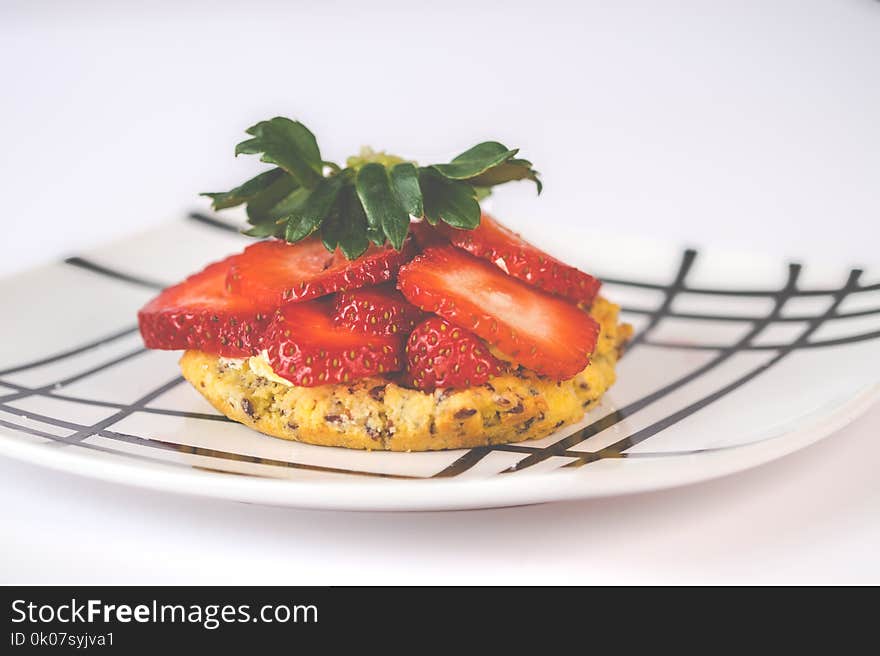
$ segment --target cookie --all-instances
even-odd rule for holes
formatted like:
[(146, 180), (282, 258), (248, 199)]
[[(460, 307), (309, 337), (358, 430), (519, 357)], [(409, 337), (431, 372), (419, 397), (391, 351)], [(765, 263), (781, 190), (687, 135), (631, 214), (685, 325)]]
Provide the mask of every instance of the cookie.
[(601, 326), (598, 344), (589, 366), (569, 380), (555, 381), (513, 364), (509, 373), (493, 377), (483, 386), (461, 389), (439, 389), (427, 393), (402, 386), (388, 377), (364, 378), (351, 383), (299, 388), (266, 376), (265, 367), (251, 360), (232, 360), (199, 351), (186, 351), (179, 362), (184, 376), (216, 409), (231, 419), (270, 436), (313, 444), (370, 450), (421, 451), (475, 447), (541, 438), (566, 425), (581, 420), (589, 407), (595, 404), (615, 381), (615, 365), (632, 333), (631, 325), (617, 323), (619, 307), (599, 297), (589, 311)]

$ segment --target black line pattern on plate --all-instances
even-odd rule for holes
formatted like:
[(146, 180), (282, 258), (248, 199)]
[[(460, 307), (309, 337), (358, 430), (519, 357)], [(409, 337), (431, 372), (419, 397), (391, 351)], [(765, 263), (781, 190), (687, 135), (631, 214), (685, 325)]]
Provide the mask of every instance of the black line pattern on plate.
[[(849, 344), (880, 338), (880, 330), (856, 335), (816, 341), (808, 341), (798, 345), (798, 349), (808, 349)], [(666, 349), (712, 351), (727, 351), (735, 348), (721, 345), (682, 343), (653, 340), (644, 340), (644, 344)], [(776, 351), (786, 349), (791, 345), (784, 343), (774, 344), (754, 344), (735, 350), (742, 351)], [(823, 317), (823, 322), (837, 317), (833, 315), (828, 317)], [(880, 314), (880, 310), (870, 312), (870, 314)], [(814, 319), (803, 322), (811, 324)]]
[[(763, 317), (743, 315), (718, 315), (670, 311), (665, 316), (672, 319), (714, 321), (751, 323), (762, 321)], [(842, 313), (838, 311), (828, 319), (842, 319), (855, 318), (880, 314), (880, 303), (876, 309), (862, 310)], [(777, 317), (773, 322), (780, 323), (805, 323), (810, 321), (815, 317), (811, 315), (787, 315)], [(656, 310), (637, 308), (623, 305), (621, 310), (626, 313), (642, 315), (656, 315)], [(705, 348), (725, 348), (723, 347), (710, 347)]]
[[(741, 290), (718, 288), (705, 288), (685, 286), (679, 292), (684, 293), (692, 293), (713, 296), (773, 298), (779, 294), (778, 290), (765, 289), (759, 290)], [(640, 281), (635, 281), (599, 276), (603, 283), (619, 285), (629, 287), (656, 290), (666, 292), (671, 285), (658, 284)], [(822, 296), (831, 296), (840, 290), (833, 288), (817, 289), (801, 289), (791, 297), (796, 298)], [(880, 290), (880, 282), (860, 287), (852, 292), (868, 292)]]
[[(851, 271), (845, 286), (834, 294), (834, 302), (826, 312), (811, 321), (809, 327), (794, 341), (788, 345), (770, 360), (735, 380), (719, 390), (707, 396), (620, 440), (598, 452), (586, 454), (580, 458), (565, 465), (564, 468), (579, 467), (602, 458), (619, 457), (620, 453), (635, 446), (729, 394), (768, 370), (804, 343), (833, 313), (850, 292), (857, 288), (858, 280), (862, 273), (859, 269)], [(778, 314), (788, 297), (784, 295), (779, 295), (772, 314)], [(746, 338), (746, 344), (762, 330), (763, 326)], [(796, 271), (790, 279), (791, 286), (794, 287), (797, 275)]]
[[(697, 255), (693, 250), (684, 252), (672, 283), (665, 284), (605, 278), (606, 283), (663, 291), (664, 298), (657, 310), (622, 308), (626, 311), (649, 316), (648, 326), (634, 340), (633, 345), (675, 349), (688, 348), (716, 351), (715, 358), (662, 388), (600, 418), (584, 428), (546, 447), (530, 446), (526, 443), (496, 445), (468, 450), (451, 465), (434, 476), (449, 477), (468, 471), (493, 450), (526, 456), (507, 472), (524, 470), (555, 456), (572, 459), (566, 466), (577, 467), (606, 458), (644, 458), (694, 454), (740, 447), (744, 445), (678, 452), (643, 452), (629, 453), (625, 451), (698, 411), (755, 378), (794, 351), (849, 343), (880, 338), (880, 331), (812, 342), (809, 337), (827, 321), (880, 314), (880, 308), (843, 313), (837, 311), (848, 295), (880, 289), (880, 284), (859, 286), (860, 271), (854, 270), (843, 287), (836, 289), (798, 289), (797, 282), (801, 267), (791, 264), (787, 283), (778, 290), (738, 290), (689, 287), (687, 277)], [(389, 478), (416, 479), (425, 477), (344, 469), (271, 459), (181, 444), (152, 437), (133, 435), (111, 430), (113, 425), (134, 413), (149, 413), (176, 416), (197, 420), (230, 421), (225, 416), (147, 406), (150, 402), (182, 382), (180, 376), (164, 383), (131, 404), (83, 398), (64, 394), (63, 387), (135, 357), (146, 349), (138, 348), (52, 384), (36, 387), (26, 387), (0, 378), (1, 384), (15, 391), (0, 397), (0, 411), (71, 431), (71, 435), (62, 437), (5, 419), (0, 419), (0, 426), (50, 440), (56, 443), (167, 464), (190, 465), (148, 455), (151, 450), (158, 449), (198, 456), (217, 466), (192, 465), (197, 468), (227, 473), (238, 473), (222, 469), (222, 461), (233, 461), (328, 473)], [(578, 444), (711, 371), (735, 354), (750, 351), (777, 351), (771, 359), (717, 391), (596, 452), (571, 450)], [(666, 318), (749, 322), (753, 324), (748, 334), (732, 346), (700, 344), (677, 344), (654, 341), (650, 334)], [(773, 308), (765, 317), (716, 315), (672, 311), (673, 301), (686, 292), (719, 296), (773, 298)], [(31, 396), (40, 396), (114, 410), (108, 417), (91, 425), (83, 425), (17, 408), (6, 404)], [(24, 371), (79, 355), (134, 333), (137, 328), (131, 326), (70, 349), (0, 371), (0, 377)], [(804, 322), (808, 327), (788, 344), (756, 345), (751, 342), (765, 327), (778, 322)], [(139, 276), (117, 271), (83, 258), (68, 258), (67, 263), (106, 277), (152, 289), (164, 287), (161, 283)], [(826, 311), (816, 316), (782, 316), (783, 306), (790, 298), (830, 296), (833, 301)], [(187, 218), (206, 228), (238, 233), (239, 227), (195, 211)], [(124, 452), (88, 441), (93, 436), (147, 448), (144, 454)]]
[[(215, 457), (227, 460), (292, 468), (300, 468), (333, 473), (360, 474), (359, 471), (322, 467), (300, 463), (270, 459), (182, 445), (170, 442), (159, 441), (154, 438), (145, 438), (112, 431), (100, 431), (97, 435), (128, 443), (141, 444), (149, 447), (172, 448), (178, 452)], [(621, 458), (654, 458), (687, 456), (731, 450), (767, 441), (763, 439), (748, 444), (725, 446), (684, 451), (621, 453), (614, 457)], [(63, 441), (67, 439), (41, 430), (0, 419), (0, 425), (10, 429), (55, 441)], [(498, 445), (498, 450), (519, 453), (529, 453), (536, 449), (516, 444)], [(87, 443), (81, 442), (76, 445), (118, 455), (118, 451)], [(559, 455), (564, 457), (579, 458), (584, 456), (584, 452), (566, 451)], [(37, 414), (31, 418), (46, 423), (53, 422), (52, 418)], [(139, 456), (129, 453), (128, 455), (152, 462), (168, 462), (160, 459)], [(383, 477), (416, 479), (420, 478), (387, 474), (374, 474)], [(238, 474), (236, 472), (200, 467), (223, 473)], [(0, 409), (12, 410), (0, 404)], [(145, 439), (150, 444), (144, 444)], [(365, 472), (370, 475), (374, 473)]]
[(2, 370), (0, 370), (0, 376), (8, 375), (49, 364), (77, 355), (97, 347), (102, 346), (137, 332), (138, 327), (134, 325), (69, 350), (63, 351), (40, 359)]
[(226, 222), (216, 217), (196, 211), (188, 213), (187, 218), (189, 219), (217, 229), (238, 234), (241, 234), (241, 228), (235, 225)]
[(70, 257), (64, 260), (66, 264), (78, 267), (89, 271), (151, 289), (160, 290), (168, 285), (144, 278), (116, 271), (81, 257)]
[[(0, 397), (0, 402), (5, 402), (14, 401), (28, 396), (44, 394), (56, 389), (60, 389), (65, 386), (81, 380), (131, 359), (147, 352), (147, 349), (143, 347), (136, 348), (84, 371), (37, 388), (25, 388), (15, 385), (20, 389), (17, 392)], [(0, 384), (8, 384), (4, 381), (0, 381)]]
[(184, 379), (180, 376), (175, 376), (175, 378), (154, 389), (131, 404), (121, 409), (116, 413), (86, 428), (79, 430), (68, 437), (64, 438), (64, 442), (78, 442), (98, 433), (143, 408), (146, 404), (182, 383)]
[(642, 331), (634, 337), (629, 347), (637, 346), (648, 335), (656, 328), (660, 321), (668, 316), (673, 302), (684, 287), (685, 280), (692, 267), (697, 255), (696, 251), (688, 248), (684, 253), (675, 278), (671, 286), (664, 292), (664, 299), (658, 309), (651, 314), (648, 323)]
[(57, 436), (53, 435), (53, 434), (26, 426), (0, 419), (0, 426), (8, 428), (28, 434), (53, 440), (57, 439)]
[[(418, 477), (388, 473), (360, 471), (281, 460), (200, 447), (162, 440), (155, 437), (145, 437), (104, 429), (93, 433), (95, 435), (118, 442), (132, 444), (154, 449), (221, 460), (327, 473), (398, 479), (413, 479)], [(178, 464), (163, 459), (117, 451), (97, 444), (92, 444), (82, 440), (71, 442), (69, 437), (62, 437), (4, 420), (0, 420), (0, 425), (29, 434), (44, 437), (62, 445), (72, 444), (77, 447), (100, 451), (116, 455), (132, 456), (144, 460), (166, 464)], [(29, 419), (74, 431), (88, 431), (91, 427), (36, 413), (27, 413)], [(20, 414), (20, 411), (0, 403), (0, 410)], [(194, 466), (202, 469), (206, 467)]]
[[(26, 393), (19, 396), (13, 395), (0, 398), (0, 402), (11, 401), (32, 396), (38, 396), (97, 407), (103, 407), (118, 410), (122, 410), (128, 407), (128, 404), (103, 400), (92, 399), (64, 394), (58, 391), (64, 388), (53, 386), (50, 390), (45, 387), (31, 388), (16, 384), (5, 380), (2, 385), (12, 387), (17, 391)], [(235, 423), (224, 415), (160, 408), (145, 406), (137, 410), (143, 413), (181, 417), (186, 418)], [(16, 396), (16, 398), (8, 398), (11, 396)]]

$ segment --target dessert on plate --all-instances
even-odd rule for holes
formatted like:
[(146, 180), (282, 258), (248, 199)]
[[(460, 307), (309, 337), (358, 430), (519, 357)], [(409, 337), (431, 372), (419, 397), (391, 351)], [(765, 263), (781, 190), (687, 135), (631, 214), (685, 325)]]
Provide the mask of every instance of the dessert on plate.
[(372, 450), (417, 451), (470, 447), (540, 438), (582, 418), (614, 382), (616, 364), (633, 330), (618, 321), (618, 307), (599, 295), (600, 281), (534, 247), (480, 209), (479, 201), (496, 185), (520, 179), (542, 184), (531, 163), (496, 141), (480, 143), (447, 163), (424, 166), (366, 148), (343, 167), (323, 160), (313, 134), (299, 122), (277, 117), (254, 125), (235, 153), (257, 154), (274, 167), (228, 192), (208, 194), (216, 210), (245, 204), (250, 228), (244, 233), (261, 240), (164, 290), (138, 313), (140, 329), (147, 348), (185, 350), (180, 362), (184, 377), (222, 414), (268, 435), (314, 444)]

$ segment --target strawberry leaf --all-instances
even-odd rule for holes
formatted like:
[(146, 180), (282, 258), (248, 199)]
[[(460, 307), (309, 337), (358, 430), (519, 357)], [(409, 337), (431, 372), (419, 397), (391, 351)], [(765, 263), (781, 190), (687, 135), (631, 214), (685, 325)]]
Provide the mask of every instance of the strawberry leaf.
[(212, 209), (219, 210), (237, 206), (251, 200), (284, 175), (284, 171), (279, 168), (273, 168), (260, 174), (227, 192), (206, 192), (199, 195), (212, 198)]
[(244, 234), (262, 238), (274, 236), (293, 243), (319, 230), (325, 247), (332, 252), (338, 248), (350, 259), (358, 258), (372, 243), (381, 246), (389, 241), (397, 250), (402, 247), (410, 227), (410, 217), (423, 218), (433, 225), (441, 221), (460, 229), (474, 229), (480, 222), (479, 201), (489, 195), (494, 186), (516, 180), (532, 180), (541, 193), (541, 180), (528, 160), (516, 158), (518, 151), (495, 141), (482, 142), (456, 156), (451, 162), (420, 167), (399, 157), (364, 147), (358, 157), (350, 158), (346, 169), (323, 159), (314, 135), (301, 123), (282, 117), (276, 117), (248, 127), (250, 138), (236, 145), (235, 154), (259, 154), (262, 161), (277, 165), (227, 192), (206, 193), (216, 210), (247, 204), (248, 222), (253, 226)]
[(494, 167), (493, 167), (474, 177), (468, 179), (468, 183), (480, 187), (491, 187), (511, 181), (527, 179), (536, 183), (538, 195), (542, 190), (542, 184), (538, 176), (538, 172), (533, 169), (530, 161), (523, 159), (512, 158)]
[(282, 117), (276, 117), (270, 120), (258, 123), (245, 131), (254, 137), (236, 145), (235, 154), (262, 154), (261, 161), (274, 164), (285, 170), (300, 185), (310, 189), (315, 187), (322, 177), (323, 165), (319, 149), (314, 135), (301, 123)]
[(497, 142), (483, 142), (458, 155), (449, 164), (436, 164), (431, 167), (445, 177), (454, 180), (465, 180), (475, 177), (517, 155), (518, 149), (508, 150), (504, 145)]
[[(343, 221), (339, 239), (339, 247), (347, 259), (354, 260), (365, 252), (369, 245), (367, 229), (367, 218), (363, 208), (354, 188), (348, 187), (341, 192), (340, 199), (340, 215), (348, 220)], [(384, 235), (380, 244), (384, 242)]]
[(343, 176), (333, 176), (335, 177), (321, 179), (318, 185), (291, 215), (288, 220), (284, 238), (289, 242), (297, 242), (315, 231), (331, 210), (342, 187), (344, 180)]
[(423, 170), (420, 180), (424, 195), (425, 213), (426, 219), (434, 226), (440, 219), (451, 226), (462, 229), (472, 229), (478, 227), (480, 220), (480, 208), (475, 196), (474, 188), (463, 182), (448, 180), (434, 174), (429, 170)]
[(337, 203), (327, 215), (321, 224), (321, 237), (323, 245), (329, 252), (333, 253), (338, 246), (342, 231), (344, 226), (342, 208), (340, 207), (341, 197), (337, 199)]
[(270, 219), (280, 218), (276, 215), (273, 215), (272, 211), (274, 207), (299, 189), (303, 189), (288, 175), (284, 174), (251, 198), (248, 202), (246, 209), (249, 223), (254, 224), (261, 223)]
[(407, 162), (396, 165), (391, 168), (390, 174), (393, 190), (400, 205), (409, 215), (419, 217), (423, 216), (423, 200), (418, 178), (418, 171), (412, 163)]
[(396, 249), (400, 249), (408, 231), (410, 219), (408, 214), (401, 206), (392, 190), (388, 173), (383, 165), (375, 162), (366, 164), (358, 171), (356, 181), (356, 190), (366, 215), (369, 227), (375, 230), (380, 227), (387, 238)]
[(245, 235), (260, 238), (264, 238), (273, 236), (277, 237), (283, 235), (286, 222), (282, 221), (281, 222), (270, 220), (255, 225), (251, 228), (241, 233)]
[(366, 231), (368, 240), (378, 246), (382, 246), (386, 241), (384, 232), (380, 229), (375, 229), (368, 226)]
[(266, 216), (271, 219), (286, 219), (299, 210), (310, 196), (312, 192), (303, 187), (297, 187), (266, 211)]

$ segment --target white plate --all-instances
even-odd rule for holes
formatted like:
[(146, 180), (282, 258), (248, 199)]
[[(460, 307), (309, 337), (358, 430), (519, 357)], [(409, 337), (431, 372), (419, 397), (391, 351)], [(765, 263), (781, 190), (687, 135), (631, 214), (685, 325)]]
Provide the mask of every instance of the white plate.
[(619, 382), (583, 422), (541, 440), (489, 448), (427, 453), (363, 452), (301, 444), (270, 438), (224, 419), (178, 376), (175, 353), (143, 351), (135, 323), (136, 310), (159, 288), (248, 243), (231, 225), (210, 217), (195, 215), (110, 246), (0, 282), (3, 321), (0, 327), (0, 453), (61, 470), (143, 487), (269, 504), (331, 509), (392, 510), (480, 508), (629, 493), (693, 483), (746, 469), (800, 449), (851, 421), (880, 395), (880, 280), (843, 267), (789, 265), (748, 254), (684, 250), (629, 241), (603, 242), (571, 235), (554, 249), (569, 261), (605, 278), (604, 294), (625, 307), (624, 317), (638, 328), (636, 340), (619, 366)]

